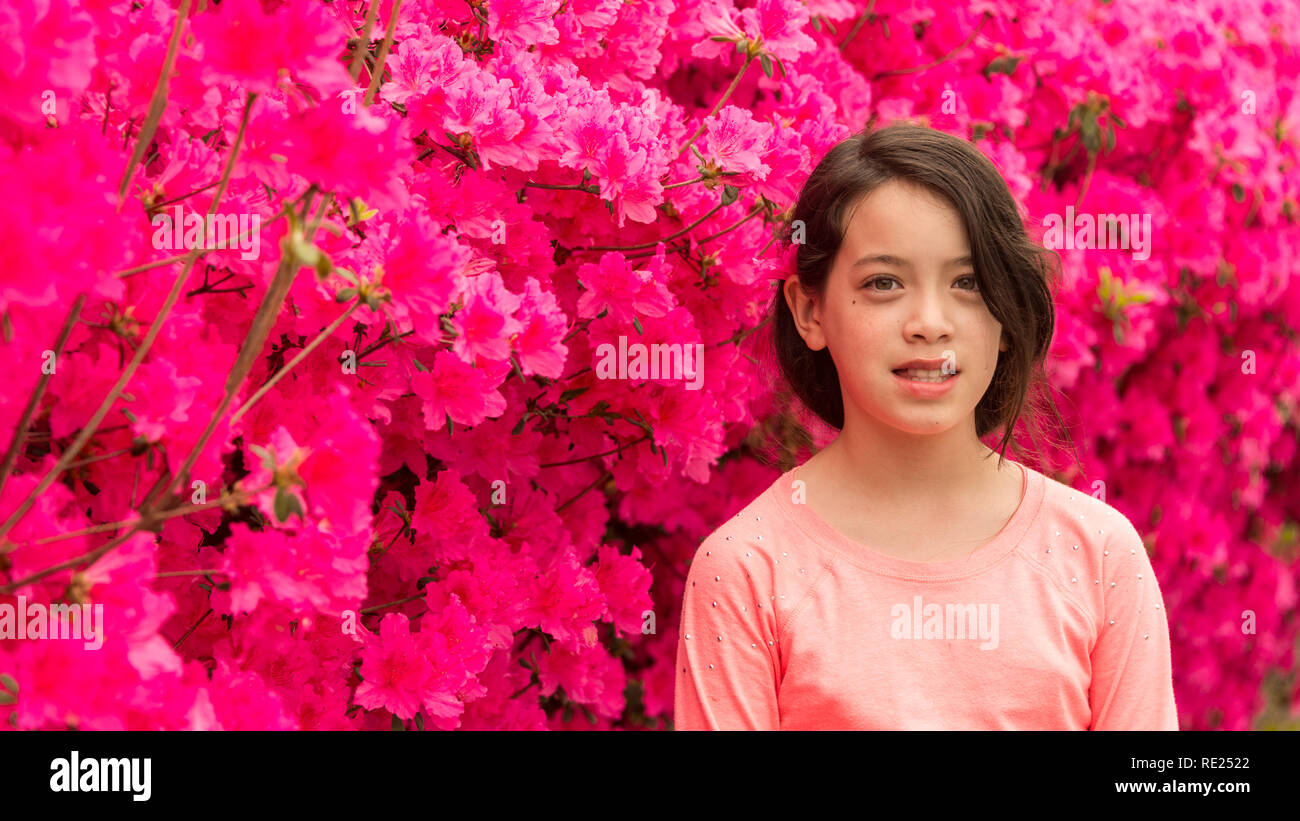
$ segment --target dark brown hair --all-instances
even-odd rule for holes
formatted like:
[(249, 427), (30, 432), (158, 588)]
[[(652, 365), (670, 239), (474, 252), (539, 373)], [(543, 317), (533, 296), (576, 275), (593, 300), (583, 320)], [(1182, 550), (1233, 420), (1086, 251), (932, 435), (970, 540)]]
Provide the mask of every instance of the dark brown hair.
[[(1003, 327), (1009, 348), (1000, 355), (991, 383), (975, 409), (976, 432), (979, 438), (1001, 430), (1000, 463), (1022, 412), (1032, 437), (1038, 430), (1039, 409), (1031, 395), (1032, 388), (1061, 422), (1042, 368), (1054, 330), (1055, 316), (1052, 291), (1059, 278), (1059, 255), (1030, 239), (1011, 192), (994, 165), (970, 142), (934, 129), (905, 123), (874, 130), (869, 127), (832, 147), (817, 165), (803, 186), (793, 212), (791, 225), (804, 227), (804, 241), (797, 243), (794, 267), (805, 295), (823, 295), (831, 269), (841, 246), (849, 212), (862, 198), (883, 184), (896, 179), (928, 189), (953, 206), (961, 217), (969, 239), (977, 284), (990, 312)], [(797, 398), (832, 428), (843, 429), (844, 413), (841, 385), (828, 348), (812, 351), (799, 334), (780, 281), (774, 292), (772, 342), (781, 373)], [(799, 236), (793, 231), (783, 238), (786, 247)]]

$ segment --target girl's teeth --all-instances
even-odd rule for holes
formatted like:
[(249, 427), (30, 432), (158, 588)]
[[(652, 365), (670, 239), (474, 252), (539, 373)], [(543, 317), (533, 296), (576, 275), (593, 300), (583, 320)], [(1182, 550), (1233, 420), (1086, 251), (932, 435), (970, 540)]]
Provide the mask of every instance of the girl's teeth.
[(905, 369), (901, 371), (903, 376), (913, 381), (917, 381), (937, 383), (944, 381), (955, 374), (945, 373), (941, 369), (929, 370)]

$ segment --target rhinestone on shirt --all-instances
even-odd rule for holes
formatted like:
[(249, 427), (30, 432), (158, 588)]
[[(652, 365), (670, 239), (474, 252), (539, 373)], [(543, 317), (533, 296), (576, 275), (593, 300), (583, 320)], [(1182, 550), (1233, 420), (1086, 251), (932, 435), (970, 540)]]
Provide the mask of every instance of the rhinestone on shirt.
[(1074, 550), (1079, 550), (1079, 546), (1080, 545), (1076, 544), (1072, 546)]
[(720, 577), (715, 575), (715, 581), (720, 581)]
[(1077, 582), (1077, 577), (1072, 577), (1071, 580), (1072, 583)]
[(1110, 586), (1112, 587), (1112, 588), (1116, 586), (1116, 582), (1111, 582)]
[(1046, 551), (1047, 553), (1051, 553), (1051, 549), (1049, 546)]
[(1112, 625), (1115, 624), (1115, 620), (1111, 619), (1109, 623)]
[(726, 540), (731, 541), (729, 540), (733, 540), (733, 537), (729, 535), (729, 536), (726, 537)]
[(1144, 634), (1144, 639), (1148, 639), (1149, 638), (1149, 634)]
[(714, 669), (714, 665), (713, 664), (709, 664), (709, 669)]
[(685, 639), (689, 640), (691, 635), (687, 634), (685, 635)]
[(717, 637), (718, 641), (722, 641), (722, 637), (720, 635)]
[(711, 603), (713, 607), (717, 607), (717, 602), (715, 601)]

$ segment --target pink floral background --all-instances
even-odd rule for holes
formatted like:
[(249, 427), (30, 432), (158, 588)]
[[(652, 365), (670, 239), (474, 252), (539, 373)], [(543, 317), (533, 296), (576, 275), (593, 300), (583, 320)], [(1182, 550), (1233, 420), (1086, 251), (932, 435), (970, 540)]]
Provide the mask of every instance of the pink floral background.
[[(103, 604), (103, 647), (70, 640), (0, 639), (0, 728), (53, 729), (649, 729), (669, 727), (683, 570), (702, 538), (774, 479), (782, 461), (807, 456), (806, 416), (789, 410), (761, 352), (772, 282), (786, 270), (775, 243), (804, 179), (827, 149), (870, 121), (917, 120), (970, 139), (999, 166), (1033, 229), (1066, 210), (1152, 215), (1150, 258), (1124, 250), (1066, 251), (1049, 373), (1087, 471), (1076, 476), (1059, 447), (1044, 442), (1040, 468), (1090, 493), (1095, 479), (1145, 536), (1168, 603), (1177, 697), (1184, 729), (1296, 726), (1298, 435), (1300, 289), (1297, 285), (1300, 18), (1285, 1), (909, 1), (425, 0), (388, 1), (14, 0), (0, 17), (0, 349), (7, 364), (0, 400), (0, 602)], [(618, 340), (705, 345), (704, 382), (598, 379), (597, 349)], [(157, 222), (213, 214), (259, 218), (260, 253), (168, 246)]]

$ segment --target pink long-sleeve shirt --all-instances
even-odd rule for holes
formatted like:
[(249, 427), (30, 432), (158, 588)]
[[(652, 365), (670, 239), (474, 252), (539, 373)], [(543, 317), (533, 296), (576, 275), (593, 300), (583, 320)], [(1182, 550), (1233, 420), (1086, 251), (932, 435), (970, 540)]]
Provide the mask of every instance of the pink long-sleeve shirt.
[(997, 536), (966, 558), (934, 562), (913, 561), (881, 553), (838, 532), (797, 499), (798, 467), (786, 473), (701, 543), (688, 572), (678, 641), (674, 720), (676, 729), (1178, 729), (1165, 605), (1141, 537), (1125, 516), (1108, 504), (1013, 461), (1022, 471), (1022, 501)]

